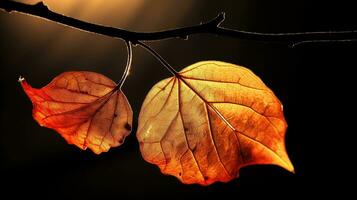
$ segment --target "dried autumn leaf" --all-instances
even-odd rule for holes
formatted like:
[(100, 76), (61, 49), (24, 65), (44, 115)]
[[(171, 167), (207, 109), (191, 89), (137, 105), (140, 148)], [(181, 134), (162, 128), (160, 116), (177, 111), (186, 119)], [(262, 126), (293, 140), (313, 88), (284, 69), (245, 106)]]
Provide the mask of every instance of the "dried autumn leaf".
[(215, 61), (206, 61), (194, 64), (182, 70), (178, 75), (161, 81), (154, 86), (146, 97), (140, 113), (137, 137), (140, 143), (140, 147), (143, 158), (148, 162), (158, 165), (162, 173), (173, 175), (186, 184), (198, 183), (203, 185), (207, 185), (217, 181), (226, 182), (237, 177), (240, 168), (248, 165), (259, 164), (273, 164), (278, 165), (290, 171), (294, 170), (286, 152), (284, 138), (287, 125), (284, 118), (281, 103), (273, 93), (259, 78), (246, 68), (227, 63)]
[(56, 130), (69, 144), (73, 144), (82, 149), (89, 148), (97, 154), (108, 151), (111, 147), (115, 147), (122, 144), (126, 136), (130, 133), (132, 124), (132, 110), (125, 96), (121, 90), (115, 88), (116, 84), (108, 78), (100, 74), (92, 72), (86, 72), (65, 72), (53, 79), (51, 83), (40, 89), (32, 88), (26, 81), (21, 80), (22, 87), (32, 102), (33, 104), (33, 118), (41, 125)]

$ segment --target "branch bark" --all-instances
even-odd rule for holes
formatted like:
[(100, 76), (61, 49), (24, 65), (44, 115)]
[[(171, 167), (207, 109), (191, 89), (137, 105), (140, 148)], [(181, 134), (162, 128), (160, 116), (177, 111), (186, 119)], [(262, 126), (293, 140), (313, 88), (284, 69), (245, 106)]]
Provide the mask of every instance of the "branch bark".
[(225, 14), (221, 13), (216, 17), (208, 22), (197, 25), (175, 29), (156, 32), (135, 32), (122, 29), (95, 24), (83, 21), (56, 13), (52, 11), (42, 2), (33, 5), (7, 0), (0, 0), (0, 8), (10, 12), (14, 11), (39, 17), (87, 32), (99, 34), (115, 38), (122, 39), (126, 41), (130, 41), (135, 44), (138, 41), (152, 41), (173, 38), (187, 38), (191, 35), (204, 33), (241, 39), (268, 42), (276, 42), (285, 43), (291, 45), (300, 44), (306, 42), (317, 42), (321, 41), (325, 42), (334, 41), (350, 41), (357, 40), (357, 31), (340, 31), (318, 32), (285, 33), (261, 33), (244, 31), (225, 28), (219, 25), (225, 20)]

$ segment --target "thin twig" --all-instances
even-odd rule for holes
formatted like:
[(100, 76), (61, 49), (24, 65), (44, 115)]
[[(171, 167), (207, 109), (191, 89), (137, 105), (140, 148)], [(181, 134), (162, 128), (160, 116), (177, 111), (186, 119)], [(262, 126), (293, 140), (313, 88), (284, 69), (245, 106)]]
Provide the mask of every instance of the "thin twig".
[(128, 53), (127, 58), (126, 66), (121, 79), (120, 80), (117, 86), (119, 90), (120, 90), (123, 85), (128, 75), (129, 75), (132, 63), (132, 59), (133, 55), (132, 50), (132, 46), (130, 41), (126, 41), (127, 53)]
[(175, 76), (179, 76), (178, 72), (164, 59), (153, 49), (149, 46), (143, 43), (138, 41), (137, 44), (139, 45), (145, 49), (150, 53), (157, 59), (161, 62), (166, 69)]
[(307, 41), (350, 41), (357, 40), (357, 31), (338, 31), (316, 32), (288, 33), (265, 33), (249, 32), (221, 27), (220, 24), (224, 21), (225, 17), (224, 13), (220, 13), (217, 17), (205, 23), (197, 25), (186, 27), (163, 31), (146, 33), (144, 32), (135, 32), (122, 29), (94, 24), (83, 21), (56, 13), (52, 11), (42, 2), (33, 5), (7, 0), (0, 0), (0, 8), (1, 8), (9, 12), (15, 11), (43, 18), (49, 20), (84, 31), (108, 36), (134, 42), (139, 41), (151, 41), (172, 38), (186, 38), (191, 35), (204, 33), (249, 40), (269, 42), (278, 42), (290, 45)]

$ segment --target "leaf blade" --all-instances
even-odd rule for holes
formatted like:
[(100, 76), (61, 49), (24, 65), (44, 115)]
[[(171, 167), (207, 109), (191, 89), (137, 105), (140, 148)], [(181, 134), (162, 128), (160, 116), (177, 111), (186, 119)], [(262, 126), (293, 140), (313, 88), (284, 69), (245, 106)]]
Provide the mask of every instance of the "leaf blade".
[[(115, 88), (116, 84), (108, 78), (98, 73), (82, 71), (84, 72), (65, 72), (56, 77), (47, 85), (40, 89), (32, 88), (26, 81), (22, 81), (21, 85), (33, 104), (33, 118), (41, 125), (56, 130), (69, 144), (73, 144), (82, 149), (90, 148), (94, 153), (99, 154), (107, 151), (112, 147), (120, 146), (124, 141), (125, 137), (130, 134), (132, 121), (132, 111), (130, 105), (122, 91)], [(126, 126), (130, 126), (130, 130), (125, 129)]]
[[(149, 105), (145, 99), (139, 118), (139, 124), (137, 136), (144, 159), (151, 163), (158, 165), (163, 173), (173, 175), (185, 183), (195, 183), (207, 185), (217, 181), (226, 182), (236, 177), (241, 167), (254, 164), (275, 164), (293, 172), (293, 167), (285, 151), (285, 144), (284, 140), (286, 125), (281, 104), (274, 94), (259, 78), (246, 68), (227, 63), (215, 61), (204, 61), (192, 65), (182, 70), (178, 76), (158, 83), (148, 94), (146, 99), (151, 98)], [(155, 115), (146, 112), (150, 108), (154, 109), (156, 101), (158, 105), (163, 98), (171, 104), (175, 101), (179, 106), (172, 105), (169, 109), (161, 107)], [(181, 125), (170, 131), (162, 138), (163, 129), (167, 129), (169, 122), (173, 122), (173, 117), (176, 112), (180, 115)], [(158, 88), (170, 81), (174, 79), (172, 88), (177, 88), (177, 93), (170, 93)], [(153, 142), (170, 144), (159, 148), (154, 146)], [(154, 97), (152, 91), (156, 93)]]

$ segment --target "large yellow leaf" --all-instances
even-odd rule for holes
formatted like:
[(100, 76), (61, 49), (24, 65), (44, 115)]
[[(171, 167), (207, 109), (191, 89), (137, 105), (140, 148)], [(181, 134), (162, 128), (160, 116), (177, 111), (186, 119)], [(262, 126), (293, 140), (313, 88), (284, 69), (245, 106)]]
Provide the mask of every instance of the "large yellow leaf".
[(158, 165), (163, 173), (173, 175), (184, 183), (190, 184), (195, 183), (207, 185), (217, 181), (227, 182), (238, 176), (239, 170), (244, 166), (256, 164), (273, 164), (278, 165), (290, 171), (294, 170), (286, 152), (284, 139), (287, 126), (283, 114), (283, 107), (280, 102), (270, 89), (255, 75), (250, 70), (233, 64), (215, 61), (205, 61), (191, 65), (184, 69), (176, 76), (163, 80), (155, 85), (148, 94), (141, 108), (137, 136), (143, 158), (148, 162)]

